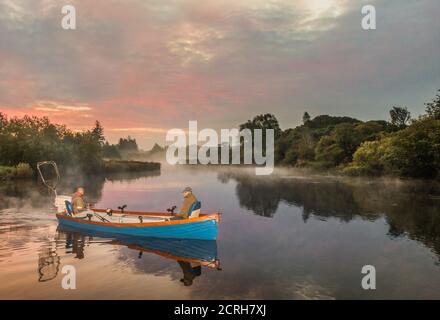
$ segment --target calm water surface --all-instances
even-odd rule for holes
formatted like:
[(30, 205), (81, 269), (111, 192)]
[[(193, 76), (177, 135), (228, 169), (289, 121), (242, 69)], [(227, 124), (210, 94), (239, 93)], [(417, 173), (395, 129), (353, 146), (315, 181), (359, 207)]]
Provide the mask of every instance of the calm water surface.
[[(180, 205), (180, 190), (187, 185), (191, 185), (205, 212), (224, 211), (217, 241), (206, 246), (193, 243), (172, 244), (160, 242), (160, 246), (178, 250), (166, 255), (152, 242), (134, 242), (75, 232), (58, 230), (50, 199), (44, 189), (31, 182), (2, 183), (0, 187), (0, 299), (40, 298), (71, 299), (302, 299), (373, 299), (440, 298), (440, 188), (436, 183), (353, 179), (306, 176), (294, 171), (281, 171), (270, 177), (258, 177), (246, 169), (164, 168), (162, 172), (141, 177), (126, 176), (90, 177), (85, 182), (89, 201), (95, 202), (97, 207), (115, 207), (126, 203), (131, 210), (163, 210), (174, 204)], [(219, 268), (204, 266), (188, 287), (179, 281), (188, 275), (188, 263), (178, 262), (181, 244), (190, 250), (205, 250), (219, 261)], [(374, 292), (361, 289), (362, 265), (374, 265), (377, 273), (377, 288)], [(77, 290), (63, 290), (61, 284), (64, 265), (75, 265), (77, 276)], [(74, 182), (66, 181), (59, 191), (70, 192)]]

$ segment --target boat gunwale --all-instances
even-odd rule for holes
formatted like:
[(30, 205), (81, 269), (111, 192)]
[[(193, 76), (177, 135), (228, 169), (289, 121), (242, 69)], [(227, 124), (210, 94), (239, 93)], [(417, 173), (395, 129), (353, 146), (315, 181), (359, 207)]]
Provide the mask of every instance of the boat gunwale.
[[(219, 223), (220, 219), (220, 212), (215, 212), (217, 213), (203, 214), (196, 218), (190, 218), (184, 219), (163, 221), (155, 222), (133, 223), (123, 223), (109, 222), (91, 221), (83, 219), (70, 216), (66, 214), (56, 214), (57, 219), (63, 219), (83, 224), (95, 225), (111, 227), (144, 227), (167, 226), (183, 224), (191, 224), (193, 223), (214, 220)], [(100, 212), (95, 209), (92, 211)], [(143, 215), (140, 212), (139, 215)]]
[[(122, 212), (121, 210), (112, 210), (112, 213), (115, 214), (136, 215), (150, 216), (154, 216), (175, 217), (175, 215), (167, 212), (153, 212), (133, 211), (126, 211)], [(200, 213), (200, 217), (217, 214), (220, 215), (224, 213), (221, 211), (216, 211), (218, 212), (208, 213)], [(95, 208), (91, 208), (92, 211), (99, 213), (106, 213), (107, 209)]]

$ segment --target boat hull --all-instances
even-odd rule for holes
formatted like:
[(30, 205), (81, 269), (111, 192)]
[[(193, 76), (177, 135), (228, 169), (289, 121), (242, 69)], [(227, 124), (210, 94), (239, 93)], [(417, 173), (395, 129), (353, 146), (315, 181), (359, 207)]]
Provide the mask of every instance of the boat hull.
[(132, 224), (91, 222), (84, 219), (75, 218), (62, 214), (58, 214), (57, 217), (60, 225), (66, 227), (105, 233), (125, 235), (140, 237), (149, 237), (166, 238), (185, 239), (216, 240), (218, 232), (218, 217), (207, 217), (192, 219), (165, 221), (167, 222), (145, 223)]

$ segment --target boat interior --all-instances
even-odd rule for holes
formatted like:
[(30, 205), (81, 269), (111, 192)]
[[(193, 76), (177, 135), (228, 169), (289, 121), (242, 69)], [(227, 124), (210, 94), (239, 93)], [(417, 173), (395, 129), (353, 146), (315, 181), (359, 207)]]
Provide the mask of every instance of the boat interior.
[(98, 213), (91, 210), (87, 210), (81, 212), (77, 214), (73, 214), (72, 217), (81, 219), (85, 219), (91, 221), (99, 222), (122, 223), (142, 223), (155, 222), (168, 221), (173, 217), (163, 216), (141, 215), (125, 214), (113, 213), (110, 215), (100, 212)]
[[(63, 213), (76, 218), (97, 222), (118, 223), (141, 223), (158, 222), (169, 221), (173, 218), (175, 206), (167, 211), (169, 213), (162, 213), (158, 212), (154, 213), (150, 212), (134, 212), (124, 211), (126, 205), (117, 208), (120, 210), (104, 209), (92, 209), (84, 210), (79, 213), (75, 214), (72, 205), (70, 196), (64, 196), (60, 195), (55, 198), (55, 206), (57, 209), (58, 213)], [(196, 218), (200, 216), (201, 207), (200, 202), (195, 202), (189, 210), (189, 218)]]

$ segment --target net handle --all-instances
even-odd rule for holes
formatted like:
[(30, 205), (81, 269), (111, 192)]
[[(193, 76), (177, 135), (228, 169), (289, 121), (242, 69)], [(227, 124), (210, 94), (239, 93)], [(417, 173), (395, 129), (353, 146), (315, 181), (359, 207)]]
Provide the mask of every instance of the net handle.
[[(56, 188), (57, 185), (60, 180), (60, 176), (58, 168), (55, 162), (53, 161), (43, 161), (37, 163), (37, 170), (42, 181), (45, 186), (50, 190), (54, 192), (55, 196), (57, 195)], [(41, 167), (46, 166), (46, 165), (51, 166), (53, 167), (56, 174), (56, 179), (53, 185), (49, 184), (47, 180), (45, 178), (42, 172)]]

